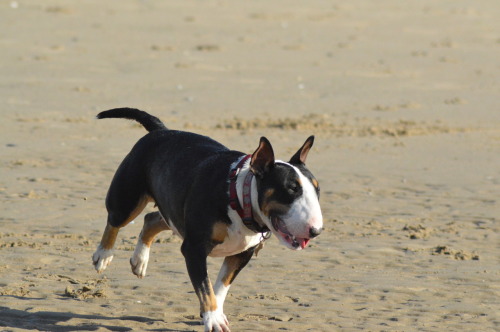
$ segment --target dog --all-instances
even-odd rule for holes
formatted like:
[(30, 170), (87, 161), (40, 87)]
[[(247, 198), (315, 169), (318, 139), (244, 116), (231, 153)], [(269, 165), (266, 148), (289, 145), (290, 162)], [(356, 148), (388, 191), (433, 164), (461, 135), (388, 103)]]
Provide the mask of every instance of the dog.
[[(119, 166), (113, 178), (106, 197), (107, 223), (100, 243), (92, 258), (96, 270), (99, 274), (109, 265), (113, 257), (113, 247), (119, 230), (137, 217), (149, 202), (154, 203), (160, 211), (147, 214), (134, 252), (130, 261), (132, 272), (140, 278), (146, 276), (150, 247), (156, 235), (165, 230), (171, 230), (183, 239), (181, 250), (185, 260), (189, 276), (200, 303), (200, 311), (205, 331), (229, 332), (229, 323), (223, 312), (223, 304), (230, 286), (238, 274), (261, 247), (266, 239), (273, 233), (285, 247), (295, 250), (305, 249), (311, 239), (319, 235), (323, 228), (323, 219), (319, 202), (320, 190), (318, 182), (304, 164), (314, 141), (314, 136), (310, 136), (288, 162), (275, 160), (273, 149), (267, 138), (261, 137), (256, 151), (251, 155), (229, 149), (211, 138), (193, 133), (168, 129), (159, 119), (141, 110), (130, 108), (118, 108), (98, 113), (97, 118), (123, 118), (137, 121), (150, 132), (138, 141)], [(207, 256), (226, 257), (213, 287), (207, 272)]]

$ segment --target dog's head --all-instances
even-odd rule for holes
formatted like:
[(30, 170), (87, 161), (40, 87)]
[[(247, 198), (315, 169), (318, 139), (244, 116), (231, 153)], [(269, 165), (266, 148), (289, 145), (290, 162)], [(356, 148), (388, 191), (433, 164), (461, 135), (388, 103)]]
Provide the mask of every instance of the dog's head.
[(314, 140), (314, 136), (310, 136), (303, 145), (292, 157), (289, 162), (277, 161), (270, 143), (265, 137), (261, 138), (259, 146), (252, 156), (250, 166), (257, 179), (258, 202), (262, 218), (269, 228), (279, 239), (281, 243), (291, 249), (305, 249), (310, 239), (319, 235), (323, 227), (323, 220), (319, 202), (320, 189), (318, 182), (307, 168), (305, 162)]

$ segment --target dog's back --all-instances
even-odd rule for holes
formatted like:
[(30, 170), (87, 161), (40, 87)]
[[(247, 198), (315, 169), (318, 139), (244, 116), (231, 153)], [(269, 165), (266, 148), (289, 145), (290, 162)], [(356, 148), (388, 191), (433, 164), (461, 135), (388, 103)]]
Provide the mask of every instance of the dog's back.
[[(164, 218), (173, 224), (182, 236), (184, 233), (185, 200), (190, 195), (199, 195), (198, 190), (200, 190), (198, 183), (202, 183), (203, 190), (210, 188), (212, 197), (225, 197), (225, 181), (232, 161), (242, 155), (241, 152), (231, 151), (225, 146), (209, 137), (189, 132), (170, 130), (157, 118), (137, 109), (125, 108), (120, 108), (98, 113), (98, 119), (111, 118), (123, 118), (137, 121), (145, 127), (149, 132), (137, 142), (122, 162), (115, 175), (108, 192), (106, 203), (108, 211), (124, 211), (123, 214), (132, 213), (129, 207), (141, 206), (143, 202), (154, 201), (157, 205)], [(115, 212), (111, 216), (109, 221), (112, 226), (119, 227), (127, 217)], [(228, 202), (220, 201), (216, 204), (225, 207)], [(206, 210), (216, 208), (211, 204), (207, 203)], [(218, 167), (209, 167), (216, 162)], [(206, 191), (202, 196), (206, 196)]]

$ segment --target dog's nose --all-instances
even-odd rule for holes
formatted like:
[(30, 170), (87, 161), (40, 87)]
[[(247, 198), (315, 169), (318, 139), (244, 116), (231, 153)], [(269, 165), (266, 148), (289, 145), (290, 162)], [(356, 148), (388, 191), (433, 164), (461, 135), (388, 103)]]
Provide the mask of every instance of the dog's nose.
[(316, 237), (322, 232), (322, 228), (311, 227), (309, 231), (310, 238), (312, 238)]

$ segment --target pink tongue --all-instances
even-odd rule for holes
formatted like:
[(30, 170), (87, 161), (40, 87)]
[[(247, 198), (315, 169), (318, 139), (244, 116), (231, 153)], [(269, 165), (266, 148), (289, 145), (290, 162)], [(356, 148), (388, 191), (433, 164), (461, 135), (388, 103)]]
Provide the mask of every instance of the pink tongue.
[(300, 246), (302, 249), (306, 248), (307, 244), (308, 246), (309, 239), (297, 239), (299, 242)]

